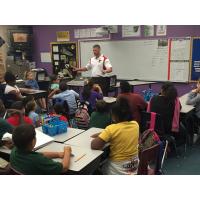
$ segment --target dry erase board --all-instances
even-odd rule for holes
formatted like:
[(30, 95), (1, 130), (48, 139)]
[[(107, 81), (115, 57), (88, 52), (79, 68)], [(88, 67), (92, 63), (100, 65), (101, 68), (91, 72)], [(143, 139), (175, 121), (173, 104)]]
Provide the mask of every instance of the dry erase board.
[[(144, 80), (163, 81), (167, 80), (168, 76), (168, 39), (161, 39), (157, 40), (154, 39), (150, 40), (137, 40), (115, 41), (80, 41), (80, 62), (81, 66), (85, 66), (89, 61), (92, 56), (93, 58), (92, 46), (95, 44), (99, 44), (102, 49), (102, 53), (107, 56), (110, 60), (113, 67), (113, 73), (117, 75), (118, 78), (123, 79), (139, 79)], [(91, 72), (83, 73), (83, 76), (91, 76)]]

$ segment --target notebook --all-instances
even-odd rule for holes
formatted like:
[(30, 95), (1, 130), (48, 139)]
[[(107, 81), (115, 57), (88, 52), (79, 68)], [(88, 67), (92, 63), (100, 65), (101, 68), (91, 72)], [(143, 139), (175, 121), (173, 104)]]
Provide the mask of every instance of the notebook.
[(36, 150), (44, 146), (45, 146), (50, 143), (54, 141), (54, 138), (51, 137), (36, 129), (35, 128), (36, 134), (36, 140), (37, 138), (36, 144), (34, 150)]

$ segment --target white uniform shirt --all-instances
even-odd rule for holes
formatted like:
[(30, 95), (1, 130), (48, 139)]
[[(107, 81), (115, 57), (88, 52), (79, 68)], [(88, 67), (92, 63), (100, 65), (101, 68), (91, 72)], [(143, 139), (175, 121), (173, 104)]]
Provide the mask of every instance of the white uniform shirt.
[(112, 68), (112, 66), (109, 59), (105, 56), (103, 54), (97, 58), (96, 57), (92, 57), (89, 62), (86, 66), (87, 70), (92, 70), (92, 72), (91, 76), (94, 77), (104, 76), (104, 75), (102, 71), (103, 70), (103, 66), (105, 66), (106, 69), (111, 68)]
[(6, 85), (4, 92), (4, 94), (7, 94), (12, 91), (20, 92), (19, 88), (15, 85), (15, 86)]

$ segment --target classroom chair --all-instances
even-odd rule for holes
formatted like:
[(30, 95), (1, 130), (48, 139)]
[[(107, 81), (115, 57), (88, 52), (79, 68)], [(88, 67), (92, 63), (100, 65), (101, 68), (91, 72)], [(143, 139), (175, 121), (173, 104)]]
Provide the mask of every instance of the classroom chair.
[(9, 164), (4, 168), (0, 168), (0, 175), (9, 175), (10, 173), (10, 165)]
[[(139, 158), (140, 162), (139, 163), (138, 170), (137, 174), (140, 175), (155, 175), (158, 170), (159, 160), (158, 158), (159, 156), (160, 145), (158, 144), (155, 145), (139, 153)], [(150, 168), (148, 167), (152, 165), (153, 165), (153, 168)]]
[(12, 167), (10, 165), (10, 170), (9, 175), (25, 175), (23, 174)]

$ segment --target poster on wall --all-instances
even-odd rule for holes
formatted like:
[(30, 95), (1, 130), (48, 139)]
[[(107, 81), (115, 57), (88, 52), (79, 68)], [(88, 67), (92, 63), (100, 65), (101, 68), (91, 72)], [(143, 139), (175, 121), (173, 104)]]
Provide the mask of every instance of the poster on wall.
[(139, 25), (123, 25), (122, 28), (122, 37), (137, 37), (141, 35), (141, 29)]
[(167, 26), (165, 25), (157, 25), (156, 28), (156, 36), (166, 36), (167, 30)]
[(200, 52), (199, 54), (200, 50), (200, 38), (194, 38), (193, 41), (192, 52), (192, 56), (191, 71), (191, 80), (199, 80), (200, 74)]
[(59, 42), (66, 41), (70, 41), (70, 35), (69, 31), (58, 31), (60, 32), (56, 32), (57, 37), (57, 41)]
[(50, 52), (41, 52), (40, 54), (41, 58), (41, 62), (44, 63), (51, 63), (51, 56)]
[(148, 37), (149, 36), (154, 36), (154, 25), (144, 25), (144, 36)]

